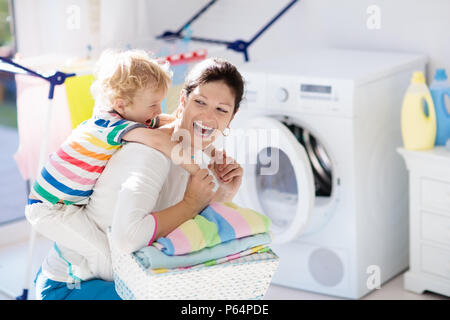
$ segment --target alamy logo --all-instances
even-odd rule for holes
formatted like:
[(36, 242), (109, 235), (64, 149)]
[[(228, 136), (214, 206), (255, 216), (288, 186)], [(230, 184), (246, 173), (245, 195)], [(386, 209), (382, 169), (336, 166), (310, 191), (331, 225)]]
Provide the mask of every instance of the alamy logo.
[(366, 273), (370, 275), (367, 279), (366, 284), (368, 289), (372, 290), (373, 289), (380, 289), (381, 281), (381, 279), (380, 274), (381, 276), (380, 267), (377, 265), (369, 265), (366, 270)]
[(369, 15), (366, 22), (366, 25), (369, 30), (374, 30), (381, 29), (381, 10), (379, 6), (375, 5), (371, 5), (367, 7), (366, 13)]
[(66, 20), (66, 26), (68, 30), (79, 30), (81, 26), (81, 10), (79, 6), (75, 5), (71, 5), (66, 8), (67, 19)]
[[(281, 146), (280, 133), (277, 129), (250, 129), (246, 130), (242, 129), (233, 129), (227, 139), (215, 144), (215, 146), (218, 150), (222, 149), (230, 151), (227, 155), (242, 165), (259, 165), (260, 175), (276, 175), (279, 169), (279, 154)], [(193, 158), (195, 163), (199, 164), (198, 159), (193, 157), (191, 145), (193, 145), (195, 150), (203, 149), (209, 143), (213, 140), (213, 136), (220, 134), (217, 130), (206, 138), (196, 135), (193, 138), (193, 143), (191, 143), (191, 135), (189, 131), (184, 129), (177, 129), (172, 136), (172, 140), (177, 141), (182, 140), (172, 150), (171, 158), (175, 164), (187, 163), (191, 163)], [(213, 159), (218, 164), (224, 163), (222, 158)], [(226, 158), (224, 164), (228, 164)]]

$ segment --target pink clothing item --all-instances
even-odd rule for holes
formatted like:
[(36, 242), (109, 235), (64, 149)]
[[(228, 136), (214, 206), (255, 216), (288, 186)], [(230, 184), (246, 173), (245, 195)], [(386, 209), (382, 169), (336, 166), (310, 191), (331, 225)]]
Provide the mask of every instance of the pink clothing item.
[(195, 217), (184, 222), (165, 237), (160, 237), (153, 245), (166, 254), (170, 256), (175, 255), (182, 255), (194, 252), (236, 239), (238, 239), (260, 233), (264, 233), (268, 231), (271, 223), (269, 218), (251, 209), (240, 207), (230, 201), (223, 203), (212, 203), (206, 207)]
[(49, 161), (54, 168), (55, 168), (63, 175), (68, 179), (75, 181), (80, 184), (85, 185), (94, 185), (96, 181), (95, 179), (91, 179), (82, 177), (78, 175), (66, 168), (58, 162), (53, 159), (50, 156)]
[[(23, 75), (16, 75), (18, 124), (19, 138), (19, 147), (14, 157), (17, 163), (20, 172), (24, 180), (35, 180), (37, 175), (46, 119), (47, 108), (49, 103), (48, 98), (49, 85), (47, 81), (39, 78)], [(68, 137), (72, 130), (70, 115), (68, 107), (66, 92), (64, 85), (55, 87), (53, 102), (53, 106), (48, 141), (47, 155), (56, 150), (64, 141)]]
[(191, 242), (187, 235), (183, 232), (180, 227), (178, 227), (170, 233), (170, 237), (171, 243), (174, 248), (176, 248), (175, 253), (176, 254), (185, 254), (191, 252), (192, 248), (191, 247)]

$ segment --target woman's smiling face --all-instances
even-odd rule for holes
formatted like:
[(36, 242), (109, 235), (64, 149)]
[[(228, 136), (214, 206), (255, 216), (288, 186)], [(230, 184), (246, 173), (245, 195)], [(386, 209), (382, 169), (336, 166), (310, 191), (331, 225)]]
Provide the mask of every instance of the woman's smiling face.
[(202, 140), (201, 148), (204, 149), (214, 141), (216, 134), (222, 132), (227, 127), (234, 116), (235, 95), (229, 86), (224, 81), (213, 81), (197, 86), (187, 97), (182, 94), (181, 101), (181, 108), (182, 116), (180, 128), (188, 131), (191, 138), (191, 145), (194, 146), (194, 141)]

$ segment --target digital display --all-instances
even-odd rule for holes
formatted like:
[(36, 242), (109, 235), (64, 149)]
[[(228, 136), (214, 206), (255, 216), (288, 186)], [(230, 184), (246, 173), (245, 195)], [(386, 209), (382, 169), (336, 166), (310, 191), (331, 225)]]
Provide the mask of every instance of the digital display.
[(331, 94), (332, 87), (330, 86), (319, 85), (305, 84), (301, 84), (300, 89), (301, 92), (315, 93), (330, 94)]

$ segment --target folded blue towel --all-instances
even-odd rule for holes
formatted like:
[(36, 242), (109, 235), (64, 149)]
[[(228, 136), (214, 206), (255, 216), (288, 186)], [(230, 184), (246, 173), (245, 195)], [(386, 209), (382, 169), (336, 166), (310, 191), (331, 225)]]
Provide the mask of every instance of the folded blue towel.
[(167, 269), (192, 266), (215, 259), (217, 259), (243, 251), (259, 245), (269, 244), (272, 240), (270, 233), (261, 233), (255, 235), (229, 241), (217, 245), (213, 247), (205, 248), (199, 251), (188, 254), (176, 256), (169, 256), (153, 246), (147, 246), (133, 253), (140, 265), (146, 269), (169, 268)]

